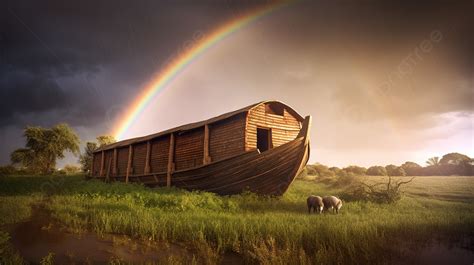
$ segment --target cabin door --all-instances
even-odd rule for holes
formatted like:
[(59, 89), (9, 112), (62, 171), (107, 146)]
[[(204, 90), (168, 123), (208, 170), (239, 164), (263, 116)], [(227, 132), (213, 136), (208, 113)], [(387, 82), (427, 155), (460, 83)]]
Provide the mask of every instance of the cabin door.
[(264, 152), (271, 148), (272, 146), (272, 140), (271, 133), (271, 129), (267, 128), (257, 128), (257, 148), (258, 148), (260, 152)]

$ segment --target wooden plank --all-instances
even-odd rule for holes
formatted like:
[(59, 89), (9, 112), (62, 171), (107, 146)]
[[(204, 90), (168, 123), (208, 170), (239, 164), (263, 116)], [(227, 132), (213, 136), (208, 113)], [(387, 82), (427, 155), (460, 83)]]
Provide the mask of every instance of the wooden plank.
[(91, 167), (90, 171), (90, 175), (91, 177), (94, 176), (94, 168), (95, 158), (96, 154), (94, 152), (92, 155)]
[(110, 157), (109, 160), (108, 167), (107, 165), (106, 177), (107, 183), (110, 179), (110, 174), (112, 159), (114, 158)]
[(147, 148), (146, 153), (144, 173), (146, 174), (150, 173), (150, 162), (151, 146), (151, 142), (149, 141), (147, 141)]
[(203, 160), (203, 164), (207, 164), (211, 162), (211, 160), (209, 154), (209, 126), (207, 123), (204, 127), (204, 141), (203, 145), (204, 149)]
[(121, 147), (117, 149), (117, 175), (124, 176), (126, 175), (128, 162), (128, 151), (129, 151), (127, 147)]
[(127, 166), (126, 174), (126, 178), (125, 182), (128, 183), (129, 181), (129, 176), (131, 171), (132, 157), (132, 149), (133, 151), (132, 145), (129, 145), (128, 159)]
[(103, 176), (104, 171), (105, 155), (105, 151), (102, 151), (101, 154), (101, 162), (100, 171), (99, 175), (100, 177)]
[(112, 169), (112, 175), (115, 176), (117, 175), (117, 156), (118, 158), (117, 152), (117, 148), (114, 148), (113, 155), (113, 165), (114, 165)]
[(170, 140), (168, 156), (167, 178), (167, 187), (170, 187), (171, 185), (171, 175), (174, 168), (173, 163), (174, 165), (174, 156), (175, 138), (174, 134), (173, 132), (170, 136)]
[(144, 174), (144, 171), (146, 166), (147, 146), (147, 142), (142, 142), (133, 145), (133, 149), (132, 154), (133, 152), (132, 161), (132, 167), (131, 174), (135, 175), (140, 174)]
[(248, 111), (245, 115), (244, 133), (244, 151), (246, 151), (250, 150), (250, 148), (248, 144), (248, 134), (249, 118), (250, 114)]

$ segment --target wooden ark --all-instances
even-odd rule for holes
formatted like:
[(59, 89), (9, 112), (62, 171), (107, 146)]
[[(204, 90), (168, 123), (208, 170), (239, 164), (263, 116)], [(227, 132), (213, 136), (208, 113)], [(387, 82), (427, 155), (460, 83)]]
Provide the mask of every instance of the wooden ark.
[(282, 195), (309, 160), (309, 132), (311, 124), (311, 116), (304, 118), (286, 104), (276, 101), (265, 101), (207, 120), (178, 127), (151, 135), (125, 140), (105, 146), (94, 152), (91, 173), (92, 178), (108, 181), (138, 182), (150, 186), (174, 186), (190, 190), (202, 190), (224, 195), (236, 194), (246, 190), (264, 195)]

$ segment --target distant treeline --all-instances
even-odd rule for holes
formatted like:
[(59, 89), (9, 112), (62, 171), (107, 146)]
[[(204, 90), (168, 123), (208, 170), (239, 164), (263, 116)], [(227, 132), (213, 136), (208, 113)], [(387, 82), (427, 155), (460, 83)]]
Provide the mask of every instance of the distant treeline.
[(429, 158), (426, 162), (426, 166), (421, 166), (414, 162), (406, 162), (399, 166), (391, 164), (384, 166), (372, 166), (367, 168), (359, 166), (353, 165), (343, 168), (333, 167), (329, 167), (318, 163), (306, 166), (306, 173), (310, 175), (316, 175), (322, 177), (341, 176), (349, 174), (376, 176), (449, 176), (453, 175), (466, 176), (474, 176), (474, 159), (459, 153), (450, 153), (445, 155), (440, 159), (436, 157)]

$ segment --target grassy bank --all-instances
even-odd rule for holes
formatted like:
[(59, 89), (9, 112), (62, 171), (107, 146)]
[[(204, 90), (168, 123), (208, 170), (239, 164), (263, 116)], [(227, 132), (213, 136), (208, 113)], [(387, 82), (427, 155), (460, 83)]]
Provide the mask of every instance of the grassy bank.
[[(0, 188), (1, 209), (2, 223), (13, 223), (27, 217), (31, 203), (47, 200), (45, 206), (51, 211), (54, 218), (75, 232), (87, 230), (101, 234), (115, 233), (152, 241), (181, 242), (194, 253), (196, 259), (201, 262), (218, 263), (224, 253), (234, 252), (242, 256), (245, 262), (266, 264), (309, 263), (342, 264), (385, 263), (413, 253), (413, 247), (429, 243), (435, 238), (447, 241), (456, 241), (466, 236), (474, 238), (474, 196), (472, 189), (474, 178), (451, 177), (419, 178), (407, 189), (408, 193), (401, 201), (392, 205), (375, 204), (368, 202), (345, 202), (340, 214), (307, 215), (305, 201), (308, 194), (329, 195), (339, 195), (342, 190), (314, 182), (298, 180), (293, 183), (287, 193), (281, 198), (266, 198), (248, 194), (225, 197), (203, 192), (188, 192), (176, 189), (150, 189), (138, 185), (108, 184), (95, 181), (85, 181), (81, 176), (69, 177), (2, 177)], [(431, 193), (441, 196), (425, 196), (424, 187)], [(21, 210), (16, 211), (16, 205), (20, 205)]]

